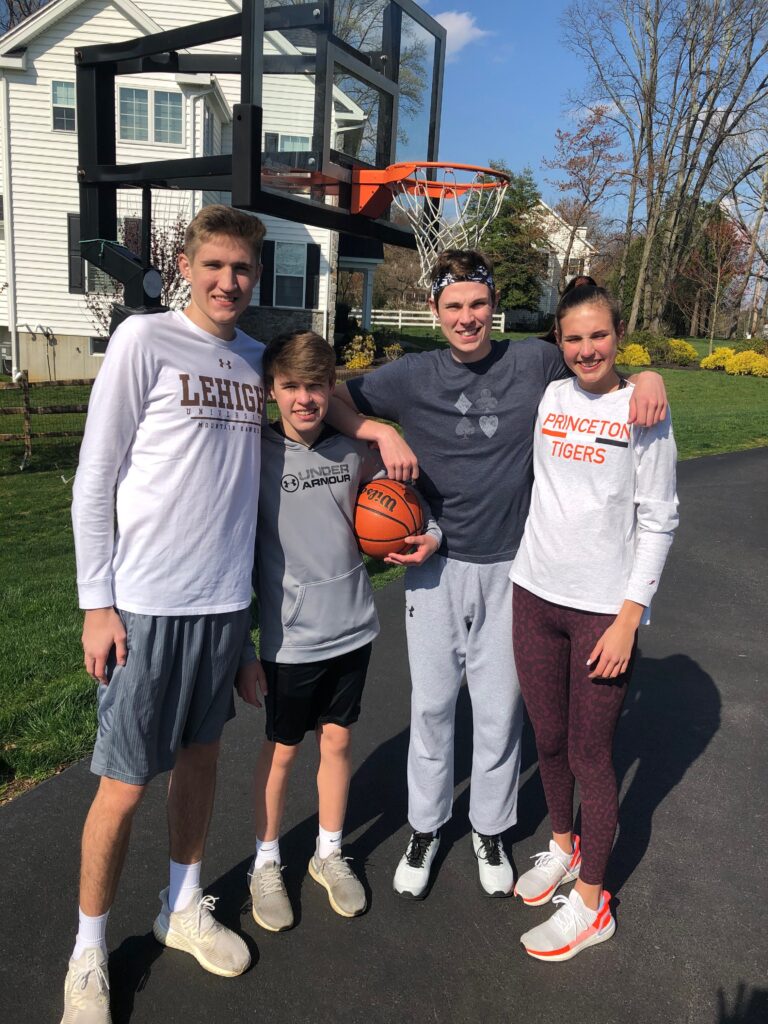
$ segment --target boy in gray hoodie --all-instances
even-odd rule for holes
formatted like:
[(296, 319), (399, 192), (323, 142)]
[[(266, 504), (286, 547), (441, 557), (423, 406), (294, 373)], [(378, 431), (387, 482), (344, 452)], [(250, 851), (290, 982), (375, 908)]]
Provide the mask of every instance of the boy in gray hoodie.
[[(302, 332), (278, 336), (264, 351), (264, 381), (281, 417), (262, 434), (262, 485), (259, 506), (255, 576), (260, 613), (260, 663), (252, 648), (246, 651), (236, 684), (242, 699), (259, 706), (262, 694), (266, 708), (266, 738), (258, 757), (254, 780), (256, 855), (250, 879), (254, 920), (266, 930), (279, 931), (292, 927), (293, 913), (282, 878), (279, 833), (290, 771), (303, 735), (313, 729), (318, 741), (319, 836), (309, 867), (311, 877), (326, 888), (332, 908), (343, 917), (356, 917), (367, 908), (364, 889), (341, 854), (341, 841), (351, 772), (350, 727), (357, 719), (373, 640), (379, 629), (372, 591), (352, 528), (356, 497), (363, 483), (384, 472), (381, 459), (366, 443), (343, 436), (324, 422), (335, 381), (334, 350), (316, 333)], [(439, 528), (432, 522), (428, 530), (439, 538)]]

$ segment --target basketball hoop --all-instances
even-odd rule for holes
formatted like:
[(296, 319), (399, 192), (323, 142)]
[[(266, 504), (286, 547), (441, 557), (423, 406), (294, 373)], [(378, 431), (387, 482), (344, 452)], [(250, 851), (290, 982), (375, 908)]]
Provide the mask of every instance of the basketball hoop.
[(440, 162), (416, 162), (391, 165), (384, 170), (354, 169), (351, 211), (373, 218), (380, 218), (391, 204), (404, 215), (413, 231), (417, 244), (422, 272), (419, 284), (425, 287), (429, 284), (431, 269), (438, 254), (447, 249), (477, 249), (489, 224), (499, 213), (510, 179), (509, 173), (490, 168)]

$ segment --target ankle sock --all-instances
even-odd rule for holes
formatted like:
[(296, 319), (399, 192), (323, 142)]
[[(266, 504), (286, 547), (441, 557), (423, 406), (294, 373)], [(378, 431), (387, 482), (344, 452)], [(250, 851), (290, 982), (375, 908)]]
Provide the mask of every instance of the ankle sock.
[(317, 857), (324, 860), (335, 852), (341, 850), (341, 843), (343, 830), (333, 832), (326, 830), (320, 826), (317, 844)]
[(189, 904), (194, 893), (200, 886), (201, 862), (193, 864), (180, 864), (170, 859), (170, 877), (168, 897), (168, 905), (171, 912), (183, 911)]
[(282, 864), (279, 844), (279, 838), (265, 842), (257, 838), (256, 841), (256, 852), (254, 864), (254, 869), (258, 869), (264, 866), (267, 862), (271, 861), (275, 862), (278, 866)]
[(107, 951), (106, 940), (106, 930), (109, 910), (100, 916), (88, 916), (79, 908), (79, 926), (72, 957), (78, 959), (87, 948), (98, 948), (106, 955)]

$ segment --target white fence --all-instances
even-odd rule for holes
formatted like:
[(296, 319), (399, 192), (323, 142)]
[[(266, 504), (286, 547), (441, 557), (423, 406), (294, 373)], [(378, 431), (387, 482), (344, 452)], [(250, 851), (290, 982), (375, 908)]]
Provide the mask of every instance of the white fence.
[[(380, 309), (372, 309), (371, 327), (390, 327), (401, 330), (405, 327), (426, 327), (436, 329), (440, 326), (437, 318), (427, 309), (417, 310)], [(504, 313), (498, 313), (493, 315), (493, 329), (497, 331), (504, 331)], [(357, 308), (350, 311), (350, 315), (360, 320), (362, 316), (362, 310)]]

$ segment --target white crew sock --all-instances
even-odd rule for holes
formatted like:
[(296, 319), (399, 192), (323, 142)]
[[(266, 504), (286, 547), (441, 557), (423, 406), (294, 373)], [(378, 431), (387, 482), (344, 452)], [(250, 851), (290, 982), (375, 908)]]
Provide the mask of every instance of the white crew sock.
[(341, 850), (342, 830), (331, 832), (326, 830), (320, 825), (317, 846), (317, 855), (321, 860), (326, 858), (335, 852)]
[(201, 861), (194, 864), (181, 864), (170, 859), (170, 878), (168, 896), (168, 905), (171, 912), (183, 911), (189, 904), (195, 891), (200, 888)]
[(107, 955), (106, 936), (107, 920), (109, 916), (109, 910), (100, 916), (88, 916), (79, 908), (79, 926), (72, 957), (77, 960), (87, 948), (99, 948), (103, 954)]
[(282, 865), (279, 844), (279, 837), (275, 839), (266, 842), (256, 838), (256, 852), (254, 864), (254, 869), (259, 869), (270, 861), (275, 862), (278, 866)]

